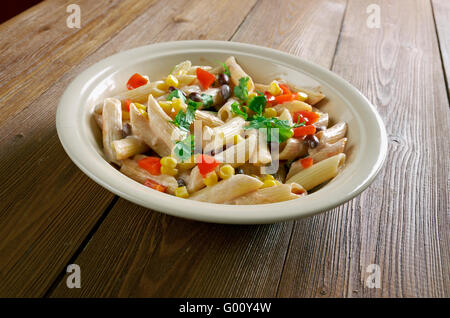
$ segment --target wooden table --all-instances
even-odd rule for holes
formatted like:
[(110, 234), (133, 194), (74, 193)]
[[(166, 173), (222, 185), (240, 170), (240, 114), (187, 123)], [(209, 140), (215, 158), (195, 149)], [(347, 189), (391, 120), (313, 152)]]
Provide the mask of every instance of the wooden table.
[[(252, 0), (91, 1), (87, 0), (71, 1), (47, 0), (0, 25), (0, 177), (0, 296), (27, 297), (324, 297), (449, 297), (449, 93), (450, 57), (450, 2), (446, 0), (347, 0), (294, 1)], [(208, 39), (247, 42), (274, 48), (302, 57), (332, 70), (361, 90), (376, 106), (383, 118), (389, 135), (389, 155), (382, 172), (368, 189), (351, 201), (326, 213), (305, 219), (269, 225), (241, 226), (208, 224), (172, 217), (140, 207), (115, 196), (85, 176), (70, 160), (61, 146), (55, 130), (55, 116), (58, 100), (69, 82), (86, 67), (116, 52), (152, 43), (186, 39)], [(68, 29), (66, 6), (75, 2), (81, 7), (81, 29)], [(75, 263), (81, 267), (81, 289), (68, 289), (66, 266)], [(366, 284), (369, 264), (378, 264), (382, 288), (369, 288)], [(374, 15), (379, 7), (380, 27), (371, 28)]]

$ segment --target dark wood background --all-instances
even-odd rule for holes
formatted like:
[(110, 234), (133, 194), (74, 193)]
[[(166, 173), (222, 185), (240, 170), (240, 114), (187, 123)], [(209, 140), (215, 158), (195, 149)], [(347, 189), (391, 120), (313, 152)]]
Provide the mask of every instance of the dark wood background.
[[(449, 138), (450, 2), (445, 0), (323, 0), (315, 1), (231, 0), (75, 1), (46, 0), (0, 25), (0, 296), (19, 297), (207, 297), (449, 297)], [(140, 207), (115, 196), (86, 177), (70, 160), (61, 146), (55, 130), (55, 116), (58, 99), (70, 81), (85, 68), (116, 52), (151, 43), (185, 39), (208, 39), (246, 42), (274, 48), (299, 56), (330, 69), (360, 89), (376, 106), (383, 118), (389, 135), (389, 154), (385, 166), (373, 184), (358, 197), (326, 213), (305, 219), (269, 225), (240, 226), (200, 223), (172, 217)], [(66, 288), (66, 266), (73, 263), (81, 266), (82, 289)], [(81, 6), (81, 29), (68, 29), (66, 8), (72, 2)], [(380, 265), (381, 289), (370, 289), (365, 285), (368, 264)], [(367, 28), (367, 7), (371, 4), (380, 5), (381, 28)]]

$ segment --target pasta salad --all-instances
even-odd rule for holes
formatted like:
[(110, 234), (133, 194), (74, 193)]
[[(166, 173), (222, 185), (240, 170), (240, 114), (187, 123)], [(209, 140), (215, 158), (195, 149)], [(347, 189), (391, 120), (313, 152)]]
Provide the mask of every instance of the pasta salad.
[(131, 76), (126, 84), (127, 90), (95, 106), (93, 116), (101, 130), (105, 159), (119, 169), (125, 175), (150, 188), (183, 198), (213, 203), (246, 205), (272, 203), (300, 198), (335, 177), (344, 164), (347, 126), (345, 122), (339, 122), (329, 125), (328, 114), (315, 107), (326, 97), (317, 89), (298, 88), (280, 79), (275, 79), (267, 84), (255, 83), (233, 56), (218, 66), (195, 66), (188, 60), (175, 66), (165, 78), (153, 81), (147, 76), (137, 73)]

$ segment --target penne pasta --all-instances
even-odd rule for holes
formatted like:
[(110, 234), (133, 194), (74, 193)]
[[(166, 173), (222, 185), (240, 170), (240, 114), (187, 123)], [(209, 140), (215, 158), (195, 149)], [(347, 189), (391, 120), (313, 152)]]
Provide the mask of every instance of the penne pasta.
[(222, 125), (211, 129), (204, 128), (203, 133), (203, 138), (205, 141), (204, 152), (209, 154), (212, 150), (216, 152), (226, 144), (233, 143), (234, 139), (236, 135), (240, 135), (243, 130), (243, 127), (246, 121), (241, 117), (235, 117)]
[(116, 160), (122, 160), (147, 151), (151, 149), (140, 139), (134, 136), (128, 136), (128, 137), (118, 140), (113, 141), (113, 148), (115, 152), (116, 156)]
[(304, 142), (296, 138), (289, 138), (288, 140), (280, 145), (280, 147), (278, 159), (281, 160), (292, 160), (296, 158), (300, 157), (306, 154), (307, 150), (307, 148), (304, 143)]
[(127, 159), (122, 160), (122, 165), (120, 171), (132, 179), (142, 184), (143, 184), (149, 179), (162, 185), (166, 187), (169, 194), (174, 194), (176, 189), (178, 186), (177, 180), (172, 176), (162, 174), (157, 176), (149, 173), (145, 170), (141, 168), (136, 160)]
[(347, 130), (347, 124), (344, 122), (338, 122), (333, 126), (325, 130), (319, 131), (316, 135), (320, 142), (321, 143), (334, 143), (339, 140), (343, 138), (346, 134)]
[[(328, 144), (322, 145), (317, 149), (319, 150), (311, 149), (309, 150), (310, 154), (309, 157), (311, 157), (314, 163), (316, 163), (343, 152), (348, 138), (342, 138), (342, 139), (333, 144)], [(301, 163), (301, 160), (297, 160), (296, 162), (292, 163), (288, 174), (286, 178), (289, 178), (300, 171), (304, 169)]]
[(345, 161), (345, 154), (341, 153), (334, 156), (314, 164), (310, 167), (299, 172), (291, 177), (287, 179), (286, 183), (297, 183), (301, 185), (308, 191), (313, 188), (335, 177), (338, 173), (340, 168), (344, 165)]
[(233, 114), (231, 110), (231, 105), (236, 102), (237, 102), (237, 100), (233, 98), (231, 98), (219, 109), (218, 113), (218, 117), (224, 122), (226, 122), (233, 118)]
[(120, 101), (114, 98), (105, 98), (102, 114), (102, 122), (103, 146), (105, 157), (108, 162), (113, 162), (120, 165), (120, 162), (116, 160), (116, 156), (112, 145), (113, 141), (118, 140), (122, 138), (122, 114), (121, 105)]
[(282, 113), (284, 109), (287, 109), (291, 114), (292, 116), (295, 112), (302, 111), (312, 111), (312, 107), (306, 103), (297, 100), (293, 100), (293, 101), (283, 103), (275, 106), (274, 108), (279, 116)]
[(216, 185), (204, 188), (196, 192), (190, 196), (190, 199), (197, 201), (200, 201), (214, 203), (223, 203), (234, 199), (245, 194), (256, 190), (261, 187), (263, 183), (256, 178), (250, 176), (239, 174), (241, 175), (235, 175), (228, 179), (220, 181)]
[(286, 201), (290, 200), (297, 199), (306, 194), (306, 189), (305, 191), (303, 187), (296, 183), (292, 183), (288, 184), (282, 184), (275, 186), (267, 188), (259, 189), (231, 200), (224, 202), (224, 204), (239, 205), (266, 204)]
[(277, 117), (281, 120), (285, 120), (288, 121), (289, 125), (293, 126), (293, 119), (291, 114), (288, 109), (284, 108), (281, 112), (279, 116)]
[(225, 62), (229, 69), (231, 74), (231, 79), (234, 85), (239, 85), (239, 81), (241, 78), (248, 77), (249, 79), (247, 86), (249, 92), (253, 92), (255, 87), (254, 86), (253, 80), (251, 78), (242, 68), (237, 62), (235, 58), (231, 55)]

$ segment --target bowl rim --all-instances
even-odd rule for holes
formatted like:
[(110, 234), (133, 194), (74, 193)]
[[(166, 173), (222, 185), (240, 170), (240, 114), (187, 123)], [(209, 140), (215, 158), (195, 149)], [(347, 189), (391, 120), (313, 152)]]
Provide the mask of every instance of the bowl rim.
[[(352, 199), (366, 189), (373, 181), (381, 170), (387, 154), (387, 133), (381, 117), (372, 104), (362, 93), (344, 79), (326, 68), (290, 54), (273, 49), (256, 45), (238, 42), (203, 40), (187, 40), (156, 43), (120, 52), (103, 59), (84, 70), (68, 85), (59, 102), (56, 117), (56, 126), (59, 139), (69, 157), (80, 169), (94, 181), (115, 194), (141, 206), (167, 214), (193, 220), (217, 223), (250, 224), (272, 223), (305, 217), (324, 212)], [(371, 170), (359, 172), (351, 187), (338, 188), (334, 187), (335, 193), (331, 199), (318, 196), (319, 191), (302, 198), (304, 205), (298, 204), (300, 200), (293, 200), (270, 204), (237, 206), (209, 203), (183, 199), (147, 188), (124, 175), (110, 165), (91, 147), (87, 143), (80, 124), (73, 120), (77, 116), (79, 109), (73, 105), (81, 102), (90, 93), (95, 81), (117, 70), (115, 66), (135, 63), (140, 59), (150, 59), (149, 52), (155, 57), (162, 56), (172, 53), (188, 53), (209, 52), (227, 54), (235, 53), (271, 59), (279, 64), (314, 77), (341, 95), (344, 100), (349, 99), (342, 95), (342, 92), (358, 102), (358, 108), (364, 108), (365, 114), (370, 120), (372, 140), (369, 149), (373, 156), (366, 156)], [(97, 160), (92, 161), (94, 154)]]

